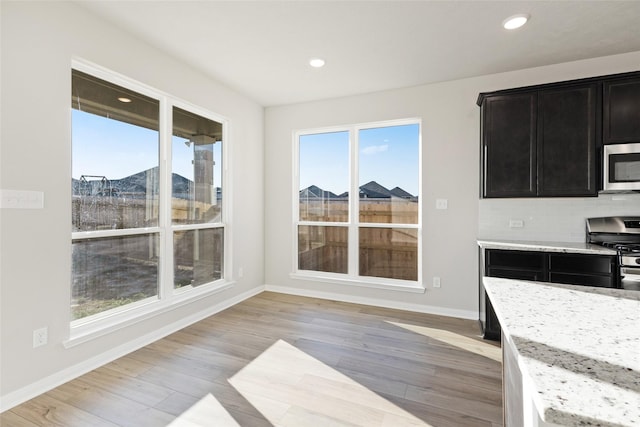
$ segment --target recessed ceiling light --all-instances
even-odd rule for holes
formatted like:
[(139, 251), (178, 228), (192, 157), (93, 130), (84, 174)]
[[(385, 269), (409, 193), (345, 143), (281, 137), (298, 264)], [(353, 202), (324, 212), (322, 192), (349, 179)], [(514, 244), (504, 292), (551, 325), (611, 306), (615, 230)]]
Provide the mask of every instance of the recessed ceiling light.
[(125, 97), (118, 97), (117, 99), (121, 102), (125, 103), (129, 103), (133, 101), (129, 98)]
[(529, 14), (519, 14), (511, 16), (503, 21), (503, 27), (508, 30), (516, 29), (521, 27), (527, 22), (529, 18)]
[(325, 61), (323, 59), (319, 58), (313, 58), (309, 60), (309, 65), (315, 68), (320, 68), (324, 66), (325, 65)]

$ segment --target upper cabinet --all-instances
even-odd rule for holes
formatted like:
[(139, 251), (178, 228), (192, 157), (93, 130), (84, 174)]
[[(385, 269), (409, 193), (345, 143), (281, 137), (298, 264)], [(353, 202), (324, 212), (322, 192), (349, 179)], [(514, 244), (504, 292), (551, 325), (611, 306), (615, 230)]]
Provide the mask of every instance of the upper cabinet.
[(603, 84), (603, 143), (606, 144), (640, 142), (640, 72), (634, 75), (618, 78), (606, 79)]
[(481, 109), (482, 121), (482, 127), (484, 170), (491, 172), (484, 175), (484, 191), (485, 197), (534, 197), (537, 191), (536, 176), (536, 154), (537, 140), (536, 136), (537, 98), (536, 93), (491, 96), (485, 99)]
[(597, 196), (597, 152), (601, 114), (600, 85), (594, 82), (580, 83), (571, 82), (564, 85), (558, 84), (481, 94), (478, 102), (481, 107), (483, 172), (482, 177), (483, 194), (485, 198), (512, 197), (593, 196)]
[(597, 134), (599, 129), (598, 84), (589, 84), (561, 88), (541, 90), (538, 96), (537, 180), (538, 186), (537, 196), (597, 196), (597, 163), (596, 146), (598, 141)]

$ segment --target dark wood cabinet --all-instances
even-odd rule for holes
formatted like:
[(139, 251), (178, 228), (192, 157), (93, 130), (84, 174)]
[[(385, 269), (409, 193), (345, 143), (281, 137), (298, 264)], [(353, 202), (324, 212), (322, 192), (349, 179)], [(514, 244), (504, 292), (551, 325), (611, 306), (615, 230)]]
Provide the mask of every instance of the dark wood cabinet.
[(537, 191), (536, 176), (536, 131), (537, 97), (535, 93), (521, 94), (490, 97), (486, 99), (481, 111), (483, 127), (483, 151), (485, 173), (484, 178), (484, 191), (485, 197), (506, 197), (535, 196)]
[(555, 196), (597, 196), (597, 158), (596, 147), (598, 127), (598, 84), (590, 84), (540, 91), (538, 97), (538, 119), (537, 170), (538, 196), (546, 197)]
[(603, 143), (606, 144), (640, 142), (640, 73), (632, 73), (623, 77), (608, 79), (604, 81), (603, 88)]
[(576, 284), (600, 287), (615, 287), (617, 284), (617, 276), (616, 260), (615, 256), (590, 255), (582, 254), (549, 254), (548, 269), (548, 281), (556, 283)]
[[(617, 287), (618, 281), (615, 255), (601, 255), (529, 251), (521, 251), (497, 249), (486, 249), (484, 253), (484, 275), (490, 277), (546, 282), (605, 287)], [(480, 288), (480, 319), (483, 329), (483, 335), (484, 339), (499, 340), (501, 335), (500, 326), (494, 311), (481, 283)]]
[(595, 83), (579, 84), (571, 84), (539, 88), (484, 94), (481, 101), (483, 192), (483, 197), (543, 197), (566, 196), (597, 196), (597, 146), (599, 142), (599, 85)]

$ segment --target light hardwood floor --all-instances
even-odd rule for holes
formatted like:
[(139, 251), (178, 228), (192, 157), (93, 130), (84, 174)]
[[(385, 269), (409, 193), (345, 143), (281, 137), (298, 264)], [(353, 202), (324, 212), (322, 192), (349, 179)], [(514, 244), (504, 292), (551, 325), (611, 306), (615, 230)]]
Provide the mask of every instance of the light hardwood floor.
[(173, 426), (352, 426), (493, 427), (502, 425), (502, 405), (500, 348), (479, 338), (478, 325), (473, 321), (265, 292), (117, 360), (1, 414), (0, 425), (9, 427), (48, 426), (81, 427), (92, 426)]

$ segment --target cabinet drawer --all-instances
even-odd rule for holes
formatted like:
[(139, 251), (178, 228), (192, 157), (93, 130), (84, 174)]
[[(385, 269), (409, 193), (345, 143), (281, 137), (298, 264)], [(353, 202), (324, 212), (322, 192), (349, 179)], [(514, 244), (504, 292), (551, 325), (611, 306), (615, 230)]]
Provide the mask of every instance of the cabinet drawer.
[(595, 255), (587, 255), (551, 254), (549, 257), (549, 271), (559, 273), (571, 273), (588, 275), (589, 273), (610, 275), (613, 273), (615, 261), (614, 257)]
[(614, 279), (610, 276), (605, 276), (577, 274), (557, 273), (551, 272), (549, 275), (549, 282), (558, 283), (580, 285), (600, 287), (615, 287)]
[[(488, 250), (486, 254), (488, 260), (486, 260), (488, 268), (493, 268), (506, 267), (510, 270), (520, 270), (537, 271), (542, 272), (545, 267), (545, 254), (541, 252), (515, 251), (505, 250)], [(499, 278), (503, 276), (495, 276)]]
[(544, 281), (544, 275), (542, 271), (517, 270), (502, 268), (489, 267), (487, 270), (487, 277), (496, 277), (501, 278), (522, 280), (539, 281)]

